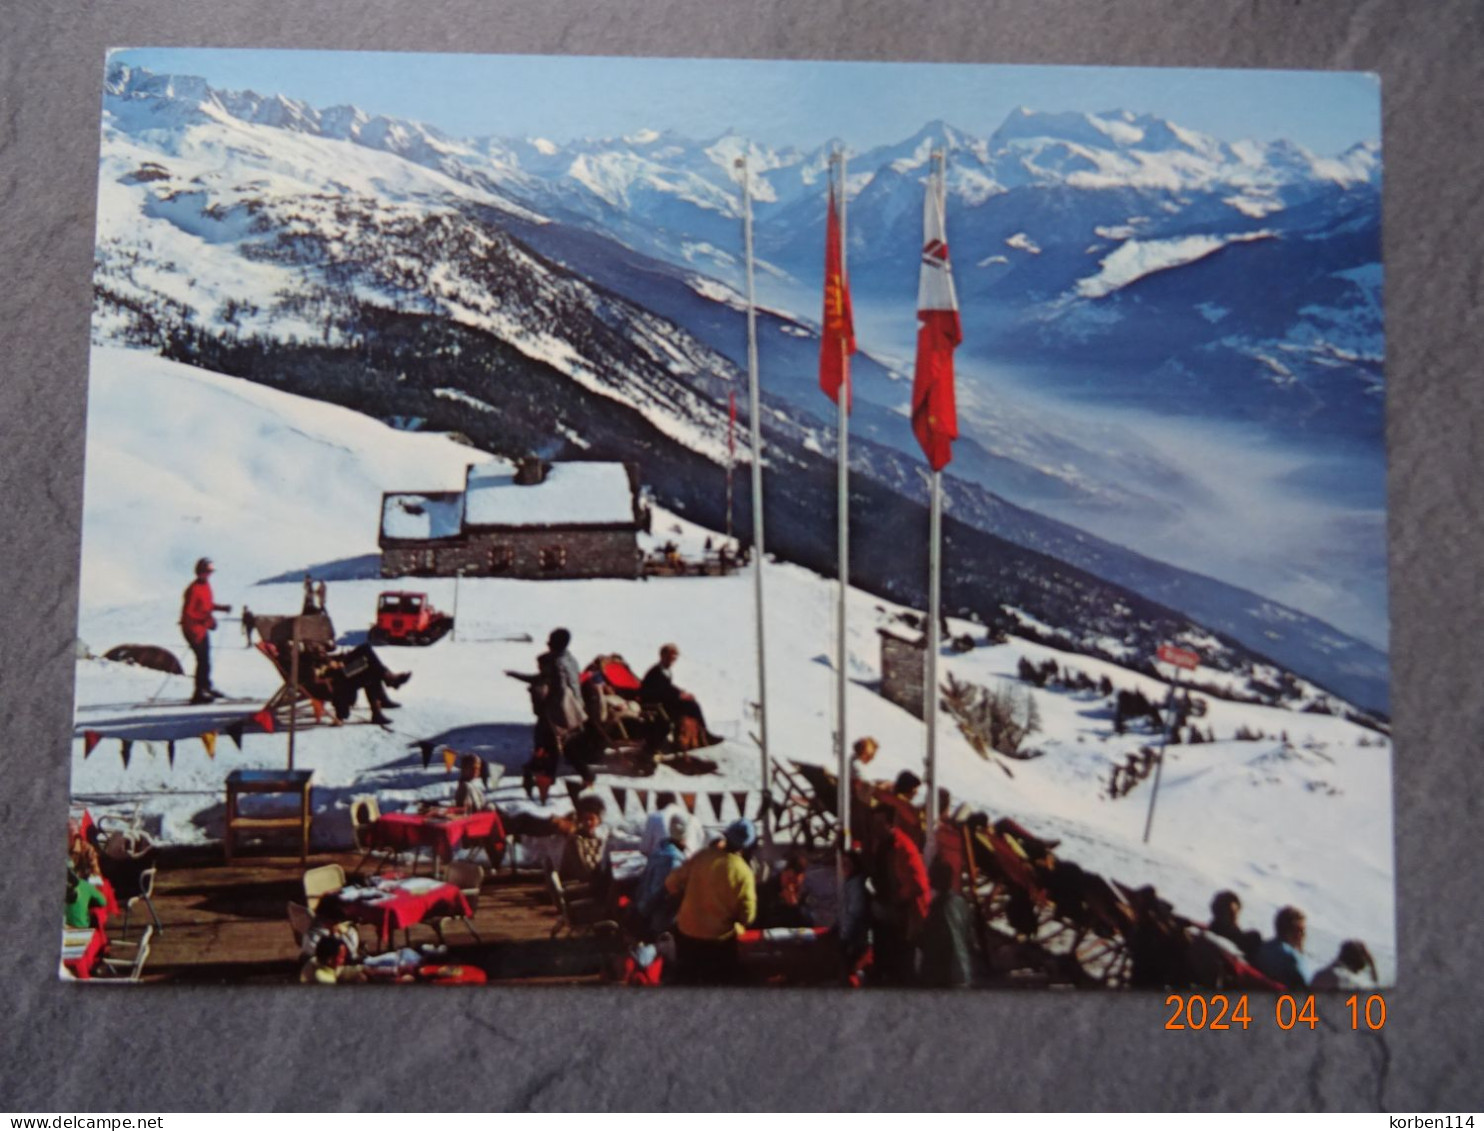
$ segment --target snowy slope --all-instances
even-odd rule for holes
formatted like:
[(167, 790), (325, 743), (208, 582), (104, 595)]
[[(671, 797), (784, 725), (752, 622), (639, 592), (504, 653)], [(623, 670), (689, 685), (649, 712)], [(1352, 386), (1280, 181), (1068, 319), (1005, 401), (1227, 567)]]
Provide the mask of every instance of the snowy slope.
[[(374, 552), (379, 490), (414, 473), (429, 487), (457, 487), (470, 450), (437, 436), (402, 434), (346, 411), (124, 351), (95, 350), (88, 442), (85, 569), (79, 631), (96, 653), (123, 640), (178, 645), (178, 590), (198, 553), (215, 557), (217, 598), (264, 612), (291, 612), (299, 606), (299, 573), (324, 561), (350, 562)], [(1112, 734), (1110, 702), (1094, 693), (1038, 690), (1041, 758), (1002, 765), (982, 759), (945, 723), (941, 739), (942, 780), (955, 795), (1062, 840), (1062, 855), (1130, 884), (1154, 883), (1181, 913), (1202, 920), (1212, 891), (1228, 886), (1241, 893), (1249, 922), (1266, 927), (1277, 907), (1293, 902), (1309, 911), (1312, 954), (1326, 962), (1343, 937), (1365, 938), (1389, 982), (1394, 970), (1389, 743), (1341, 718), (1209, 699), (1204, 718), (1217, 742), (1172, 748), (1150, 845), (1142, 844), (1148, 785), (1115, 802), (1103, 797), (1109, 770), (1151, 736)], [(428, 649), (386, 649), (390, 664), (413, 671), (391, 734), (365, 726), (314, 729), (298, 736), (297, 761), (316, 770), (317, 836), (326, 843), (348, 836), (345, 814), (351, 795), (374, 791), (387, 804), (448, 795), (453, 783), (438, 763), (424, 771), (415, 743), (441, 740), (514, 768), (529, 754), (529, 704), (523, 685), (498, 675), (504, 669), (530, 670), (545, 633), (559, 624), (571, 628), (578, 657), (618, 650), (641, 670), (666, 640), (682, 645), (678, 681), (698, 694), (725, 743), (711, 750), (721, 772), (689, 779), (664, 768), (651, 780), (602, 777), (599, 789), (614, 803), (613, 787), (756, 793), (761, 772), (754, 744), (751, 576), (576, 582), (430, 579), (423, 583), (439, 607), (458, 607), (458, 634)], [(72, 744), (73, 797), (98, 812), (140, 810), (170, 841), (220, 835), (222, 777), (233, 768), (281, 765), (284, 738), (249, 731), (240, 752), (223, 736), (212, 761), (195, 737), (251, 708), (140, 706), (146, 699), (183, 697), (189, 682), (87, 659), (77, 665), (78, 736)], [(795, 566), (768, 569), (769, 703), (775, 757), (828, 761), (833, 729), (833, 583)], [(873, 769), (884, 776), (921, 764), (921, 723), (880, 697), (876, 628), (895, 621), (899, 608), (856, 591), (850, 606), (848, 734), (875, 734), (884, 748)], [(1007, 643), (944, 657), (947, 671), (977, 683), (1013, 683), (1020, 659), (1049, 659), (1159, 699), (1160, 681), (1107, 662), (1069, 655), (1012, 634)], [(330, 581), (328, 604), (343, 639), (359, 639), (383, 587), (370, 560)], [(227, 627), (216, 634), (217, 683), (235, 694), (266, 698), (278, 684), (270, 666)], [(696, 545), (708, 533), (661, 511), (652, 537)], [(108, 736), (85, 758), (83, 729)], [(136, 743), (127, 770), (118, 755), (119, 737)], [(503, 785), (501, 804), (523, 804), (517, 788)], [(640, 818), (631, 793), (622, 819), (632, 827)], [(1263, 741), (1236, 741), (1238, 730), (1265, 732)], [(177, 741), (173, 769), (163, 744)], [(738, 811), (728, 795), (722, 820)]]

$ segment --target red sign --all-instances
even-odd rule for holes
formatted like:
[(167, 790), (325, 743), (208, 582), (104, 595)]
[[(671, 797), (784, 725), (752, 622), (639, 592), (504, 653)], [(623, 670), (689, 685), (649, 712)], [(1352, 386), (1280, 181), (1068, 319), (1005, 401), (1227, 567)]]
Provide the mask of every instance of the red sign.
[(1171, 645), (1161, 644), (1157, 650), (1158, 659), (1162, 661), (1186, 670), (1193, 670), (1199, 666), (1200, 658), (1197, 653)]

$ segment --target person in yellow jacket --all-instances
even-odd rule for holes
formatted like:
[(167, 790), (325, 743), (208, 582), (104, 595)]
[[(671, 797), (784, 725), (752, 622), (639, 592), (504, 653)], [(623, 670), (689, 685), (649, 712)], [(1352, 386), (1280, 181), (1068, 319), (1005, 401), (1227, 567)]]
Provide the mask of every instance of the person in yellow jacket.
[(671, 894), (683, 895), (676, 922), (676, 952), (679, 980), (689, 984), (736, 984), (743, 979), (737, 947), (737, 936), (753, 922), (757, 912), (756, 880), (748, 859), (757, 842), (757, 828), (751, 820), (742, 818), (726, 828), (723, 842), (700, 851), (668, 876), (664, 885)]

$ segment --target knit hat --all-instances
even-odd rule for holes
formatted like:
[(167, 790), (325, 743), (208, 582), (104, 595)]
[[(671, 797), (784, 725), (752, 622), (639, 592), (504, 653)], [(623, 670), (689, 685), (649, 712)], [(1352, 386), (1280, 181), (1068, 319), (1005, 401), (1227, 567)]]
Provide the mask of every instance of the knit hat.
[(670, 815), (667, 824), (668, 837), (676, 841), (684, 841), (690, 824), (685, 814), (677, 812)]
[(753, 821), (747, 818), (741, 818), (727, 827), (724, 833), (724, 840), (729, 850), (738, 851), (749, 848), (756, 844), (758, 837), (756, 826)]

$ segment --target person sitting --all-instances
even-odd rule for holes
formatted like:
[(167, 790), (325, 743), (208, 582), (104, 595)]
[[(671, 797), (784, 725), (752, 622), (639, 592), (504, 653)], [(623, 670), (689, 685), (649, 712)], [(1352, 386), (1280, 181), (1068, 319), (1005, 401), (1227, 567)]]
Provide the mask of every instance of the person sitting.
[(700, 705), (692, 694), (675, 686), (671, 670), (680, 655), (678, 646), (669, 642), (660, 649), (659, 661), (644, 675), (638, 698), (643, 705), (662, 708), (674, 727), (675, 741), (684, 750), (721, 743), (723, 739), (708, 730)]
[(928, 869), (929, 884), (934, 894), (921, 934), (919, 979), (924, 985), (942, 988), (961, 988), (972, 983), (974, 946), (971, 910), (965, 898), (954, 890), (955, 870), (948, 861), (937, 857)]
[(607, 810), (604, 802), (596, 796), (586, 796), (576, 802), (575, 825), (564, 846), (558, 869), (558, 875), (563, 881), (588, 885), (593, 895), (601, 898), (606, 895), (612, 879), (612, 867), (609, 842), (609, 830), (603, 822)]
[(1319, 991), (1362, 991), (1375, 989), (1378, 984), (1375, 963), (1365, 944), (1359, 940), (1347, 940), (1341, 944), (1336, 959), (1322, 969), (1313, 977), (1310, 988)]
[(322, 896), (316, 906), (310, 926), (305, 931), (301, 945), (301, 955), (306, 958), (313, 958), (323, 940), (330, 938), (338, 939), (347, 948), (347, 959), (353, 962), (361, 960), (362, 946), (358, 928), (348, 919), (342, 898), (338, 893), (331, 892)]
[(1233, 943), (1249, 963), (1253, 961), (1262, 943), (1259, 931), (1242, 928), (1237, 921), (1242, 906), (1240, 898), (1229, 889), (1217, 892), (1211, 903), (1211, 920), (1207, 929), (1212, 933)]
[[(358, 694), (363, 693), (371, 712), (371, 722), (385, 727), (390, 721), (383, 711), (401, 706), (389, 697), (386, 688), (401, 688), (411, 677), (411, 672), (391, 673), (369, 645), (360, 645), (348, 651), (338, 651), (318, 642), (307, 642), (301, 645), (301, 683), (317, 682), (326, 688), (338, 721), (344, 722), (349, 716)], [(306, 664), (308, 675), (303, 677)]]
[(302, 984), (328, 985), (361, 983), (367, 981), (367, 973), (363, 966), (352, 963), (349, 949), (344, 940), (332, 934), (328, 934), (318, 940), (312, 957), (305, 962), (301, 969), (299, 979)]
[(808, 860), (801, 851), (795, 849), (788, 854), (784, 865), (773, 882), (766, 924), (771, 927), (792, 928), (805, 928), (814, 926), (814, 916), (808, 905), (808, 893), (805, 886), (808, 866)]
[(69, 865), (67, 872), (66, 899), (63, 924), (67, 927), (81, 929), (95, 926), (92, 916), (92, 908), (97, 907), (106, 907), (107, 901), (101, 891), (91, 883), (78, 877)]
[(492, 808), (481, 782), (482, 759), (472, 753), (466, 753), (461, 757), (459, 765), (460, 773), (454, 796), (454, 806), (468, 813), (482, 812)]
[(1300, 909), (1286, 905), (1275, 915), (1275, 936), (1263, 943), (1257, 952), (1255, 964), (1260, 972), (1292, 990), (1307, 989), (1311, 976), (1309, 962), (1303, 950), (1306, 931), (1306, 917)]
[(649, 854), (646, 866), (635, 891), (634, 902), (637, 933), (644, 939), (653, 940), (673, 926), (679, 902), (666, 890), (665, 883), (671, 873), (683, 865), (686, 858), (685, 841), (689, 825), (683, 811), (670, 814), (666, 838)]
[(680, 980), (688, 984), (738, 984), (744, 977), (737, 945), (738, 935), (754, 921), (757, 911), (756, 878), (748, 859), (757, 842), (757, 828), (751, 820), (743, 817), (729, 825), (720, 844), (707, 847), (670, 874), (664, 883), (668, 892), (682, 897), (676, 923), (675, 939)]

